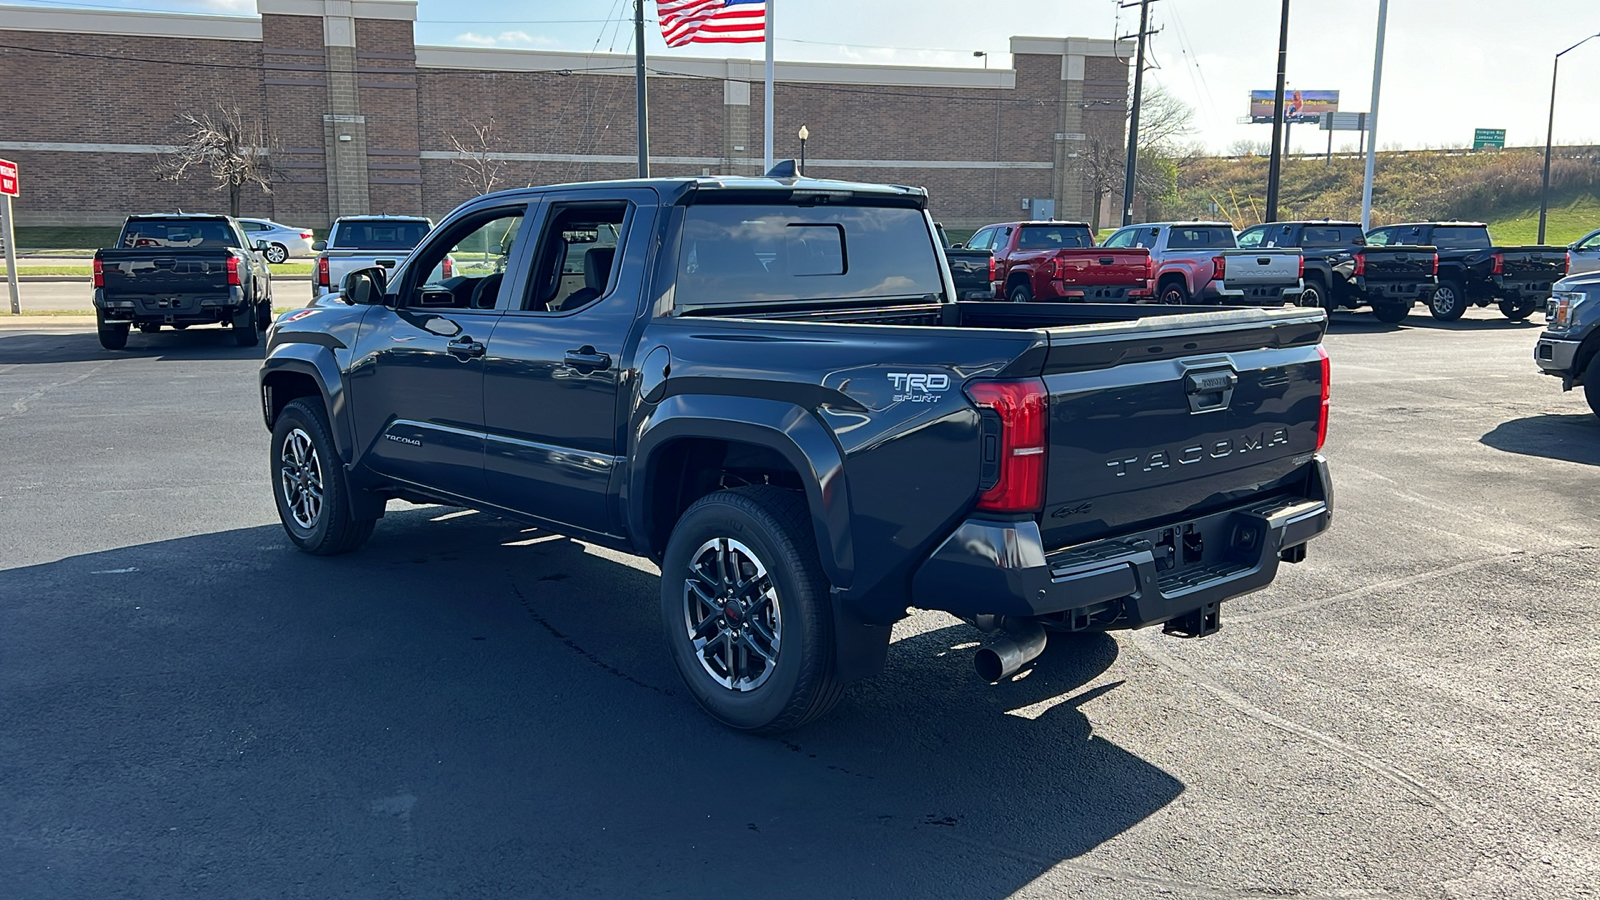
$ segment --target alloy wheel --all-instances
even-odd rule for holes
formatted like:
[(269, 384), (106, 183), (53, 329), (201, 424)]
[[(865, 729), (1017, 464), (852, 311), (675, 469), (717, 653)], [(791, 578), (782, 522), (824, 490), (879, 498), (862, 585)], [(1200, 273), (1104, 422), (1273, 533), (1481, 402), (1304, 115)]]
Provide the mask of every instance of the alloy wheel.
[(319, 455), (309, 434), (301, 428), (292, 428), (282, 443), (280, 476), (281, 488), (286, 506), (294, 523), (302, 529), (309, 531), (318, 524), (324, 501), (324, 484)]
[(1456, 297), (1454, 291), (1448, 288), (1437, 288), (1434, 292), (1430, 301), (1433, 310), (1440, 314), (1448, 314), (1456, 304)]
[(683, 625), (694, 648), (694, 655), (708, 675), (724, 688), (738, 692), (754, 691), (766, 683), (774, 671), (782, 640), (782, 615), (777, 589), (765, 565), (748, 546), (732, 538), (720, 537), (705, 541), (690, 557), (683, 593)]

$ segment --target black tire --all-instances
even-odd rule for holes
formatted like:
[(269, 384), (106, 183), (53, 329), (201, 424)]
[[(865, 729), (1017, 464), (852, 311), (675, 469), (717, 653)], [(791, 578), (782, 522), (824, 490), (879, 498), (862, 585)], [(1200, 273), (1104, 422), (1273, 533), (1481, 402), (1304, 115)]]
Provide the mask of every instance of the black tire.
[(1388, 324), (1394, 324), (1399, 323), (1406, 319), (1409, 313), (1411, 304), (1407, 303), (1381, 303), (1373, 305), (1372, 310), (1378, 321)]
[(272, 312), (272, 301), (269, 296), (268, 300), (258, 306), (257, 319), (257, 326), (260, 331), (264, 333), (271, 327), (273, 319)]
[(1031, 302), (1033, 298), (1030, 284), (1025, 281), (1014, 284), (1008, 291), (1008, 298), (1011, 302), (1024, 303)]
[(252, 347), (259, 344), (261, 330), (258, 326), (258, 315), (254, 305), (250, 305), (241, 309), (234, 317), (232, 323), (232, 331), (236, 345), (243, 347)]
[(289, 254), (287, 249), (283, 244), (273, 243), (263, 252), (266, 259), (269, 263), (280, 264), (288, 260)]
[(159, 332), (161, 326), (159, 323), (151, 322), (138, 323), (137, 327), (140, 332), (144, 334), (153, 334)]
[(1299, 299), (1299, 305), (1303, 307), (1320, 307), (1330, 313), (1336, 308), (1336, 304), (1332, 301), (1331, 293), (1320, 279), (1309, 278), (1304, 281), (1304, 289)]
[[(836, 676), (833, 618), (829, 586), (820, 563), (805, 495), (767, 485), (715, 492), (695, 502), (675, 524), (662, 563), (662, 616), (670, 653), (690, 694), (711, 717), (733, 729), (770, 735), (795, 728), (827, 712), (841, 696), (844, 685)], [(728, 601), (714, 563), (719, 559), (736, 561), (745, 597), (736, 607)], [(771, 651), (770, 663), (756, 653), (758, 645)], [(700, 621), (699, 637), (692, 633), (691, 617)], [(725, 663), (718, 647), (731, 647)], [(717, 606), (703, 602), (705, 596), (727, 605)]]
[(97, 322), (97, 330), (100, 344), (104, 348), (110, 350), (120, 350), (125, 348), (128, 340), (130, 329), (129, 323), (107, 323), (100, 317)]
[(1523, 301), (1501, 300), (1498, 305), (1502, 314), (1510, 321), (1520, 321), (1524, 320), (1537, 310), (1539, 305), (1538, 301)]
[(1158, 291), (1157, 299), (1159, 303), (1170, 305), (1185, 305), (1189, 299), (1189, 293), (1184, 283), (1179, 280), (1171, 280), (1161, 285)]
[(1600, 353), (1590, 360), (1584, 375), (1584, 389), (1586, 400), (1595, 416), (1600, 417)]
[[(280, 520), (291, 541), (303, 551), (316, 555), (332, 555), (354, 551), (370, 537), (376, 520), (355, 518), (348, 488), (320, 399), (303, 398), (288, 402), (275, 421), (270, 456), (271, 484)], [(313, 505), (306, 500), (305, 487), (321, 486), (321, 499)]]
[(1468, 304), (1460, 285), (1452, 281), (1439, 281), (1428, 301), (1429, 310), (1434, 319), (1441, 321), (1455, 321), (1461, 318), (1467, 308)]

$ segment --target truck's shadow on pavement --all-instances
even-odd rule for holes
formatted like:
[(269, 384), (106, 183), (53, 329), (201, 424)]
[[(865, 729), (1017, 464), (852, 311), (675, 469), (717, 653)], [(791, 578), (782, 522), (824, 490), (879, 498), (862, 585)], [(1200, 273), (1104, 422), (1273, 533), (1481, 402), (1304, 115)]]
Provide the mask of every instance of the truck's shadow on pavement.
[(1543, 414), (1503, 422), (1480, 438), (1481, 443), (1503, 451), (1591, 465), (1600, 466), (1600, 420), (1591, 414)]
[(622, 562), (574, 542), (477, 514), (429, 508), (391, 512), (363, 552), (327, 560), (296, 553), (273, 525), (103, 551), (0, 573), (1, 836), (8, 887), (17, 896), (324, 896), (529, 897), (582, 893), (603, 896), (1009, 896), (1048, 870), (1124, 832), (1176, 799), (1184, 785), (1156, 766), (1093, 734), (1082, 708), (1121, 683), (1097, 683), (1118, 652), (1107, 636), (1058, 638), (1027, 678), (996, 688), (971, 673), (968, 627), (939, 628), (896, 642), (885, 675), (851, 689), (829, 718), (777, 740), (735, 734), (708, 721), (683, 691), (660, 638), (658, 579), (646, 564)]
[(101, 347), (94, 331), (63, 333), (30, 332), (0, 333), (0, 365), (80, 362), (142, 357), (171, 361), (191, 361), (261, 359), (265, 354), (264, 342), (254, 347), (238, 347), (229, 331), (211, 327), (196, 327), (181, 332), (166, 330), (153, 334), (132, 333), (125, 349), (113, 351)]
[(1515, 322), (1501, 318), (1490, 319), (1466, 318), (1451, 322), (1446, 322), (1435, 319), (1420, 307), (1413, 310), (1401, 323), (1389, 324), (1381, 322), (1367, 311), (1355, 312), (1345, 311), (1335, 312), (1330, 318), (1329, 332), (1336, 334), (1374, 334), (1396, 332), (1411, 329), (1445, 331), (1514, 331), (1525, 330), (1536, 332), (1543, 329), (1543, 324), (1528, 320)]

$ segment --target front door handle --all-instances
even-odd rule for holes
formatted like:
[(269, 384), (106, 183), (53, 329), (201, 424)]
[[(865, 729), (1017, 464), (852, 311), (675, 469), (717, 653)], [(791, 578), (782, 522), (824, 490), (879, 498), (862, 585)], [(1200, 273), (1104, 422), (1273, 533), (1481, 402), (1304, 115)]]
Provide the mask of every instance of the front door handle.
[(467, 335), (447, 343), (447, 351), (453, 356), (463, 362), (485, 356), (486, 349), (484, 344), (473, 340)]
[(564, 357), (564, 361), (567, 366), (583, 373), (605, 370), (611, 366), (611, 357), (607, 354), (596, 350), (593, 346), (586, 345), (576, 350), (567, 350)]

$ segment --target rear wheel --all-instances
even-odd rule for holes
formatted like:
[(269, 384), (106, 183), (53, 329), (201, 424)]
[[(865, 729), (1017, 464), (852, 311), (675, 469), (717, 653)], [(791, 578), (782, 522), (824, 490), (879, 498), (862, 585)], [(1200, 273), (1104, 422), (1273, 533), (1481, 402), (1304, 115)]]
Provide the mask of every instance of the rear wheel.
[(1373, 313), (1378, 321), (1389, 324), (1394, 324), (1402, 321), (1409, 315), (1410, 303), (1383, 303), (1372, 305)]
[(1459, 284), (1451, 281), (1439, 281), (1429, 300), (1429, 310), (1434, 319), (1442, 321), (1454, 321), (1461, 318), (1467, 307), (1466, 299)]
[(1588, 364), (1584, 377), (1584, 388), (1586, 400), (1595, 416), (1600, 417), (1600, 354), (1596, 354)]
[(716, 492), (693, 503), (674, 527), (662, 562), (661, 605), (665, 634), (673, 660), (691, 695), (713, 718), (733, 729), (773, 734), (793, 728), (825, 713), (837, 702), (844, 688), (835, 671), (834, 626), (828, 582), (821, 567), (804, 494), (768, 486), (756, 486)]
[(1331, 313), (1335, 308), (1330, 293), (1319, 279), (1307, 279), (1304, 283), (1304, 288), (1298, 304), (1303, 307), (1320, 307)]
[(285, 262), (288, 258), (289, 254), (287, 248), (281, 244), (273, 243), (264, 251), (264, 255), (269, 263), (278, 264)]
[(1182, 305), (1187, 303), (1189, 296), (1188, 291), (1183, 282), (1176, 280), (1171, 280), (1161, 286), (1158, 293), (1158, 301), (1163, 304), (1174, 305)]
[(236, 313), (232, 322), (232, 329), (235, 342), (238, 346), (245, 347), (256, 346), (259, 342), (260, 330), (258, 326), (258, 316), (254, 304), (243, 308)]
[(102, 347), (109, 350), (120, 350), (126, 347), (130, 330), (129, 322), (109, 323), (105, 321), (103, 317), (97, 316), (97, 329), (99, 341)]
[(332, 555), (355, 550), (371, 536), (376, 520), (353, 518), (351, 500), (320, 400), (301, 398), (287, 404), (274, 422), (271, 464), (271, 480), (280, 520), (289, 537), (302, 550), (315, 555)]
[(1025, 281), (1014, 284), (1010, 289), (1008, 295), (1008, 299), (1013, 302), (1024, 303), (1032, 301), (1033, 297), (1030, 285)]
[(1530, 300), (1517, 301), (1509, 300), (1500, 300), (1499, 309), (1506, 318), (1512, 321), (1522, 321), (1538, 309), (1538, 302)]

